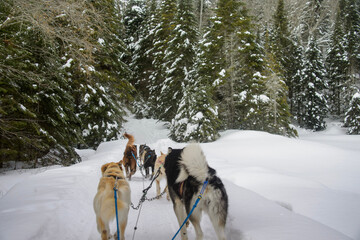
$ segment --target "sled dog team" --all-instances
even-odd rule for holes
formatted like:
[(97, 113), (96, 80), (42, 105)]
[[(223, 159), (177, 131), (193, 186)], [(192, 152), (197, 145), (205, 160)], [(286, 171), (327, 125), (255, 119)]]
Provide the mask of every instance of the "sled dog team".
[[(153, 150), (145, 145), (140, 145), (139, 152), (141, 164), (145, 167), (146, 177), (153, 178), (155, 173), (160, 169), (160, 173), (156, 179), (156, 187), (157, 195), (160, 195), (160, 180), (166, 177), (167, 181), (166, 192), (167, 190), (167, 199), (171, 198), (173, 204), (173, 208), (180, 227), (188, 215), (199, 195), (205, 181), (207, 181), (207, 185), (199, 203), (190, 216), (189, 220), (193, 224), (196, 235), (196, 240), (203, 240), (203, 233), (200, 226), (202, 210), (208, 214), (219, 240), (226, 240), (225, 230), (228, 208), (228, 197), (224, 186), (220, 178), (216, 176), (216, 171), (209, 166), (199, 144), (192, 143), (181, 149), (175, 149), (169, 148), (167, 154), (162, 153), (158, 158)], [(101, 167), (101, 171), (102, 175), (99, 182), (97, 192), (93, 201), (97, 224), (97, 228), (103, 240), (111, 239), (109, 223), (115, 219), (115, 199), (114, 192), (116, 192), (119, 231), (121, 240), (125, 240), (124, 234), (131, 204), (131, 196), (130, 186), (126, 178), (130, 180), (136, 171), (137, 148), (134, 144), (134, 137), (126, 132), (124, 135), (128, 140), (124, 153), (123, 159), (117, 163), (113, 162), (105, 164)], [(182, 227), (180, 233), (182, 240), (188, 240), (186, 227)], [(113, 236), (117, 240), (117, 233)], [(150, 176), (150, 169), (153, 171)]]

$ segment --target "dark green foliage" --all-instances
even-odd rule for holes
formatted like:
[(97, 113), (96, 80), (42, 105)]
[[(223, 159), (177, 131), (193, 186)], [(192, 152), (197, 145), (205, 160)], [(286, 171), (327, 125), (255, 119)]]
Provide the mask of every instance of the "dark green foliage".
[[(155, 41), (155, 32), (154, 30), (157, 25), (159, 21), (159, 16), (157, 13), (157, 7), (156, 0), (152, 0), (147, 2), (147, 4), (144, 10), (144, 21), (147, 24), (144, 24), (138, 28), (139, 35), (139, 39), (133, 43), (134, 45), (134, 51), (131, 62), (130, 66), (132, 70), (132, 82), (136, 89), (139, 94), (138, 98), (143, 100), (136, 101), (135, 108), (139, 107), (137, 112), (143, 112), (144, 115), (143, 109), (145, 104), (149, 100), (150, 96), (150, 76), (154, 73), (155, 69), (153, 64), (154, 58), (154, 54), (153, 44)], [(145, 113), (144, 117), (155, 116), (150, 112), (150, 109)]]
[(330, 94), (329, 95), (330, 110), (333, 115), (339, 116), (343, 115), (345, 110), (344, 108), (347, 104), (344, 97), (347, 90), (346, 87), (346, 83), (348, 78), (347, 73), (348, 66), (347, 55), (346, 51), (344, 47), (346, 43), (343, 30), (343, 21), (340, 14), (340, 10), (339, 9), (337, 16), (334, 29), (331, 40), (331, 43), (326, 61), (327, 63), (327, 73), (329, 85)]
[(274, 16), (274, 24), (273, 28), (271, 32), (271, 39), (274, 53), (277, 61), (279, 62), (282, 69), (286, 84), (289, 90), (288, 93), (288, 97), (290, 100), (289, 104), (291, 113), (296, 117), (298, 116), (298, 111), (297, 113), (298, 105), (297, 107), (298, 101), (297, 96), (300, 90), (298, 86), (297, 87), (298, 81), (297, 74), (301, 69), (301, 64), (302, 60), (301, 51), (298, 46), (297, 42), (291, 35), (289, 31), (289, 23), (286, 10), (285, 9), (284, 0), (279, 0), (278, 2), (277, 9)]
[(162, 91), (167, 70), (165, 66), (165, 62), (166, 51), (171, 40), (172, 33), (175, 27), (174, 21), (176, 13), (177, 8), (176, 1), (168, 0), (162, 0), (160, 6), (158, 18), (158, 23), (152, 31), (154, 31), (153, 48), (149, 50), (153, 57), (153, 63), (152, 61), (153, 70), (148, 78), (150, 79), (149, 98), (148, 100), (151, 102), (150, 111), (151, 117), (160, 119), (165, 120), (163, 116), (168, 110), (162, 104), (162, 100), (160, 96)]
[(208, 142), (216, 140), (219, 136), (218, 131), (220, 126), (220, 122), (217, 116), (217, 111), (213, 101), (209, 92), (204, 86), (198, 87), (194, 84), (189, 84), (185, 91), (181, 102), (180, 103), (178, 112), (172, 121), (170, 129), (170, 137), (174, 140), (180, 142), (187, 142), (191, 141), (204, 142)]
[(345, 127), (348, 127), (348, 134), (352, 134), (352, 135), (356, 134), (359, 135), (360, 133), (360, 94), (358, 91), (353, 97), (349, 105), (350, 106), (347, 112), (346, 113), (344, 124)]
[[(74, 150), (70, 146), (78, 139), (77, 124), (77, 119), (73, 112), (73, 99), (68, 92), (68, 83), (61, 78), (60, 66), (60, 62), (56, 60), (56, 52), (45, 36), (28, 22), (20, 23), (12, 22), (8, 17), (9, 22), (1, 27), (0, 31), (1, 63), (0, 61), (1, 73), (0, 88), (2, 92), (1, 97), (1, 161), (18, 161), (27, 162), (29, 166), (47, 165), (37, 161), (52, 149), (63, 149), (64, 157), (52, 163), (68, 165), (79, 160)], [(17, 9), (10, 5), (10, 0), (2, 3), (9, 12), (3, 12), (10, 15), (10, 9), (16, 15)], [(9, 15), (2, 15), (2, 20), (6, 19)], [(10, 16), (16, 19), (17, 15)]]
[(275, 58), (272, 51), (268, 38), (265, 45), (265, 61), (266, 65), (264, 73), (265, 77), (266, 95), (268, 98), (266, 109), (265, 111), (267, 115), (264, 119), (265, 124), (265, 131), (276, 134), (292, 137), (297, 137), (297, 131), (291, 126), (290, 121), (290, 115), (289, 106), (287, 100), (287, 93), (288, 89), (285, 83), (281, 67), (280, 67)]
[[(1, 1), (0, 52), (0, 89), (1, 93), (0, 106), (1, 122), (0, 120), (1, 140), (0, 145), (1, 163), (8, 161), (25, 162), (27, 167), (34, 167), (54, 164), (69, 165), (80, 160), (74, 149), (75, 146), (86, 146), (95, 147), (103, 140), (116, 139), (123, 120), (123, 108), (119, 103), (129, 101), (133, 89), (127, 80), (129, 71), (127, 66), (121, 61), (121, 56), (127, 51), (121, 39), (122, 33), (120, 18), (113, 1), (104, 1), (98, 5), (87, 5), (82, 2), (78, 4), (70, 1), (52, 2), (50, 7), (49, 2), (37, 1), (18, 2), (14, 0)], [(38, 21), (39, 17), (47, 21)], [(98, 22), (94, 20), (105, 20)]]
[(323, 67), (324, 65), (321, 59), (320, 51), (317, 47), (315, 39), (311, 39), (308, 47), (305, 53), (306, 58), (305, 60), (301, 86), (303, 87), (302, 92), (300, 99), (302, 100), (301, 113), (299, 121), (302, 127), (316, 131), (325, 129), (326, 125), (324, 118), (325, 118), (328, 110), (327, 102), (325, 92), (327, 88), (327, 84), (325, 82), (325, 73)]
[(159, 93), (159, 103), (160, 113), (159, 118), (166, 121), (171, 121), (175, 116), (184, 93), (184, 88), (190, 84), (188, 82), (190, 73), (193, 71), (195, 63), (198, 37), (192, 6), (192, 1), (188, 0), (181, 0), (177, 8), (177, 12), (171, 25), (175, 26), (170, 33), (170, 40), (168, 43), (164, 53), (164, 69), (166, 70), (164, 74), (164, 79), (161, 90)]

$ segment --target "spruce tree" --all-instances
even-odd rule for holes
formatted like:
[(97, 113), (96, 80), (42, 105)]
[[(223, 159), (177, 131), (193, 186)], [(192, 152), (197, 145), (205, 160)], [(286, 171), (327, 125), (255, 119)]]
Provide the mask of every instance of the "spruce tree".
[[(246, 14), (246, 10), (241, 2), (229, 0), (220, 0), (215, 11), (215, 15), (211, 20), (211, 24), (204, 34), (204, 38), (201, 43), (199, 71), (199, 78), (205, 85), (212, 86), (215, 100), (219, 110), (219, 117), (221, 120), (224, 128), (236, 128), (240, 127), (240, 123), (243, 119), (244, 114), (239, 114), (239, 94), (241, 91), (241, 87), (245, 85), (244, 74), (240, 74), (242, 63), (246, 63), (245, 57), (239, 50), (247, 47), (251, 44), (247, 42), (247, 35), (251, 35), (249, 24), (250, 19)], [(246, 77), (250, 78), (254, 75), (251, 74)]]
[(297, 107), (298, 109), (297, 102), (294, 101), (298, 93), (297, 81), (296, 77), (295, 77), (300, 70), (301, 62), (301, 50), (299, 49), (299, 45), (291, 35), (289, 28), (289, 22), (285, 8), (284, 0), (279, 0), (276, 11), (274, 15), (274, 25), (272, 31), (272, 36), (273, 48), (276, 59), (280, 64), (283, 69), (286, 84), (289, 90), (288, 94), (290, 109), (291, 113), (295, 116), (299, 115), (296, 111)]
[(327, 74), (329, 85), (329, 101), (330, 111), (333, 115), (340, 116), (344, 114), (345, 110), (344, 108), (347, 104), (344, 97), (347, 90), (346, 87), (346, 83), (348, 78), (347, 74), (348, 64), (347, 53), (344, 47), (346, 42), (344, 37), (343, 26), (343, 20), (339, 9), (338, 11), (334, 29), (331, 39), (330, 47), (328, 53), (326, 61), (327, 65)]
[[(31, 21), (16, 21), (21, 19), (23, 9), (19, 9), (6, 0), (2, 9), (12, 9), (10, 16), (10, 11), (4, 11), (2, 17), (4, 21), (0, 31), (1, 39), (5, 39), (5, 45), (1, 44), (2, 53), (1, 72), (1, 88), (3, 92), (1, 101), (2, 135), (1, 141), (2, 159), (28, 162), (33, 167), (55, 164), (68, 165), (80, 161), (72, 146), (79, 138), (77, 126), (78, 122), (74, 112), (73, 98), (69, 94), (69, 84), (63, 77), (57, 51), (56, 42), (44, 34), (44, 30)], [(8, 25), (4, 19), (8, 19)]]
[(165, 52), (167, 48), (168, 44), (171, 39), (171, 34), (174, 28), (174, 20), (177, 8), (176, 1), (168, 0), (162, 0), (160, 4), (159, 14), (159, 22), (152, 31), (154, 31), (153, 46), (148, 52), (153, 55), (153, 70), (149, 77), (149, 91), (150, 111), (150, 116), (159, 119), (159, 117), (167, 111), (167, 109), (162, 108), (160, 104), (161, 104), (160, 94), (162, 90), (166, 72), (166, 70), (164, 66), (165, 62)]
[(316, 44), (316, 40), (313, 38), (309, 40), (309, 45), (305, 52), (305, 56), (306, 58), (304, 66), (303, 74), (302, 83), (303, 90), (301, 95), (302, 103), (300, 119), (300, 126), (317, 131), (322, 130), (326, 128), (325, 118), (328, 110), (327, 102), (325, 94), (325, 90), (327, 89), (327, 85), (324, 78), (325, 74), (323, 67), (324, 65), (321, 57), (321, 53)]
[(276, 134), (292, 137), (297, 137), (297, 131), (291, 126), (290, 121), (290, 116), (291, 116), (288, 103), (287, 102), (287, 93), (288, 89), (285, 82), (281, 68), (277, 62), (271, 48), (268, 37), (266, 37), (265, 52), (265, 56), (264, 60), (266, 65), (264, 73), (266, 90), (264, 97), (267, 97), (266, 117), (264, 118), (265, 126), (264, 130), (271, 133)]
[(147, 2), (144, 11), (144, 19), (142, 24), (139, 29), (139, 39), (134, 44), (134, 49), (130, 66), (132, 71), (132, 82), (138, 93), (135, 100), (133, 107), (135, 112), (138, 117), (153, 117), (156, 115), (151, 113), (150, 105), (150, 91), (151, 83), (150, 78), (154, 73), (155, 69), (153, 64), (154, 58), (154, 50), (153, 45), (155, 37), (155, 30), (160, 20), (160, 15), (158, 12), (157, 0), (152, 0)]
[(194, 68), (198, 38), (195, 19), (194, 17), (191, 0), (180, 0), (178, 6), (176, 15), (172, 24), (176, 27), (171, 32), (169, 41), (165, 50), (164, 61), (165, 73), (164, 77), (165, 77), (159, 97), (159, 107), (161, 110), (159, 118), (166, 121), (170, 121), (174, 118), (181, 100), (184, 93), (184, 89), (181, 85), (186, 86), (190, 84), (185, 81), (189, 79), (188, 75), (193, 72)]
[(218, 132), (220, 125), (220, 121), (217, 116), (217, 110), (208, 88), (199, 81), (195, 81), (196, 77), (193, 77), (191, 73), (185, 79), (188, 84), (185, 88), (177, 113), (171, 123), (170, 130), (170, 137), (174, 140), (180, 142), (196, 141), (199, 142), (208, 142), (216, 140), (219, 136)]
[(356, 92), (350, 102), (348, 111), (345, 113), (344, 126), (348, 128), (347, 133), (353, 135), (359, 135), (360, 133), (360, 93), (358, 90), (357, 94)]
[(128, 81), (129, 75), (129, 68), (122, 60), (122, 56), (128, 52), (122, 39), (122, 27), (119, 10), (115, 8), (114, 1), (109, 0), (105, 1), (92, 3), (97, 12), (101, 13), (106, 28), (102, 28), (98, 25), (92, 26), (98, 31), (93, 31), (91, 38), (96, 45), (97, 43), (97, 48), (93, 55), (94, 59), (92, 65), (84, 65), (75, 61), (75, 67), (79, 77), (84, 82), (80, 82), (79, 88), (75, 88), (77, 92), (78, 106), (78, 115), (81, 120), (81, 125), (84, 141), (86, 146), (96, 148), (101, 142), (116, 139), (123, 122), (124, 108), (122, 103), (131, 100), (131, 96), (133, 89)]
[(129, 65), (132, 71), (130, 81), (136, 88), (137, 79), (136, 81), (137, 75), (136, 71), (133, 66), (135, 51), (137, 51), (138, 46), (138, 42), (142, 37), (143, 31), (147, 24), (145, 21), (146, 15), (146, 2), (143, 0), (130, 0), (126, 6), (125, 16), (123, 18), (125, 33), (124, 41), (127, 46), (129, 53), (123, 57), (124, 62)]

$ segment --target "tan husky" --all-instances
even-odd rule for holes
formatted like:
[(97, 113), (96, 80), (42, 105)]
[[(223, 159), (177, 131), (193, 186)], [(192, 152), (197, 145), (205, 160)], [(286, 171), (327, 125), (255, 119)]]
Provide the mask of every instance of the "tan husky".
[[(97, 226), (98, 231), (101, 235), (102, 240), (107, 240), (110, 236), (110, 232), (109, 223), (115, 219), (116, 214), (115, 209), (114, 186), (116, 185), (118, 215), (120, 234), (120, 239), (125, 240), (124, 234), (127, 223), (128, 217), (128, 213), (130, 208), (131, 200), (131, 195), (129, 183), (126, 181), (121, 164), (123, 163), (116, 163), (113, 162), (105, 164), (101, 167), (102, 176), (99, 183), (97, 193), (94, 199), (93, 204), (96, 216)], [(115, 238), (116, 240), (116, 233)]]
[[(160, 181), (164, 178), (166, 178), (165, 170), (164, 166), (165, 162), (166, 154), (165, 154), (161, 152), (160, 151), (161, 155), (156, 159), (154, 173), (155, 175), (160, 167), (160, 173), (158, 177), (156, 179), (156, 185), (157, 195), (158, 197), (161, 193), (160, 185)], [(170, 200), (169, 191), (168, 193), (168, 189), (167, 185), (164, 189), (164, 190), (166, 189), (167, 196), (167, 200)]]

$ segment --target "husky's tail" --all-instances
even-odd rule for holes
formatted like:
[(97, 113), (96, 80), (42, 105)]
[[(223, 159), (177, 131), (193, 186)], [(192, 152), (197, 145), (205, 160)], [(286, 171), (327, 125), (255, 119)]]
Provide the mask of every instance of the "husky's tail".
[(133, 145), (134, 143), (134, 137), (131, 135), (127, 133), (124, 133), (124, 138), (125, 136), (128, 140), (129, 138), (127, 145)]
[(208, 176), (208, 164), (206, 160), (205, 156), (199, 144), (193, 143), (184, 148), (181, 155), (180, 166), (180, 172), (179, 176), (176, 181), (177, 182), (181, 182), (188, 178), (189, 175), (201, 182), (204, 182)]

